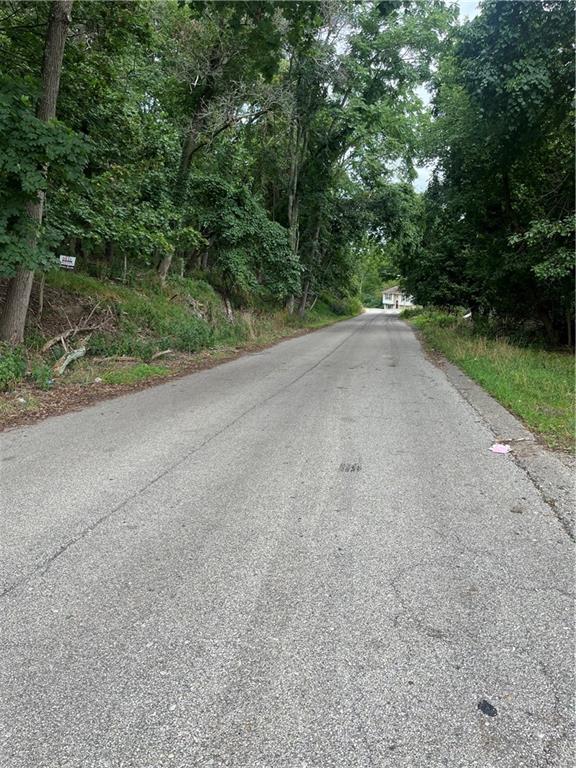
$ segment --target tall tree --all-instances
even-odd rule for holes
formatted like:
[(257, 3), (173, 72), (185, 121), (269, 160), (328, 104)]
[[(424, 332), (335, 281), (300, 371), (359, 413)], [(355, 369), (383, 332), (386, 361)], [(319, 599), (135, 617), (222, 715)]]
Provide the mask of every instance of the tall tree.
[[(52, 0), (50, 15), (46, 34), (42, 72), (42, 86), (36, 114), (39, 121), (48, 122), (55, 117), (66, 37), (71, 18), (73, 0)], [(0, 339), (15, 344), (22, 342), (35, 270), (20, 268), (10, 282), (0, 321)], [(34, 199), (27, 204), (27, 214), (34, 226), (27, 245), (32, 249), (37, 246), (40, 228), (42, 223), (45, 199), (45, 189), (39, 188)], [(48, 167), (44, 166), (43, 175), (47, 175)]]
[(574, 298), (573, 221), (574, 179), (573, 105), (574, 3), (558, 1), (505, 3), (486, 0), (478, 17), (455, 30), (447, 39), (436, 78), (431, 153), (437, 157), (437, 174), (426, 195), (424, 227), (419, 253), (400, 254), (398, 264), (409, 290), (423, 303), (470, 306), (474, 314), (489, 316), (519, 331), (539, 325), (551, 344), (573, 341)]

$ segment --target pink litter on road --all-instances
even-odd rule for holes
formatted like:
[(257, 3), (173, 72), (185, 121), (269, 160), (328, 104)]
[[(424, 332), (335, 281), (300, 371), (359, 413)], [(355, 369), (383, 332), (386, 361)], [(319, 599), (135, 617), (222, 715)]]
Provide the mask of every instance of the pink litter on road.
[(495, 453), (502, 454), (506, 454), (511, 451), (511, 446), (507, 444), (496, 443), (491, 446), (490, 450)]

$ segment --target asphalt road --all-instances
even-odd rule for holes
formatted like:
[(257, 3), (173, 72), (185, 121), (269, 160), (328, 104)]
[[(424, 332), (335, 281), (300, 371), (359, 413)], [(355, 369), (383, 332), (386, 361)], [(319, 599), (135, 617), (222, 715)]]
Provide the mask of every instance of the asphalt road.
[(551, 508), (514, 458), (489, 452), (494, 436), (482, 417), (423, 354), (413, 332), (398, 319), (373, 312), (204, 372), (1, 435), (2, 471), (0, 661), (0, 768), (356, 768), (572, 766), (573, 619), (571, 541)]

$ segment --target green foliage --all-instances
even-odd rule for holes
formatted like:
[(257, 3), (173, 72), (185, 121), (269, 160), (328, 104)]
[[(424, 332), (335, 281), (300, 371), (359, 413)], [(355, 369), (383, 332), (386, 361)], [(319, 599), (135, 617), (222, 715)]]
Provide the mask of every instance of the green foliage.
[(27, 88), (4, 75), (0, 77), (0, 276), (12, 276), (19, 267), (30, 268), (44, 268), (54, 262), (50, 249), (51, 241), (49, 230), (43, 229), (38, 246), (32, 249), (29, 243), (35, 231), (32, 222), (26, 213), (26, 205), (37, 197), (37, 193), (46, 191), (47, 181), (44, 167), (49, 163), (54, 183), (73, 183), (78, 180), (86, 156), (85, 145), (69, 128), (58, 122), (45, 123), (35, 118), (30, 83)]
[(428, 311), (421, 307), (406, 307), (399, 314), (400, 319), (409, 320), (418, 317)]
[[(223, 294), (229, 308), (295, 306), (300, 314), (325, 294), (344, 315), (357, 311), (360, 302), (379, 307), (382, 284), (401, 275), (404, 288), (422, 303), (444, 307), (464, 305), (522, 323), (535, 313), (558, 341), (573, 314), (571, 250), (572, 144), (570, 109), (572, 3), (485, 2), (475, 20), (458, 27), (455, 8), (433, 0), (417, 3), (167, 2), (110, 3), (77, 1), (66, 46), (56, 123), (41, 125), (34, 115), (48, 5), (24, 3), (0, 7), (0, 51), (5, 71), (0, 93), (0, 274), (13, 274), (18, 265), (46, 267), (57, 252), (76, 255), (79, 272), (122, 282), (108, 299), (118, 315), (118, 333), (93, 337), (92, 349), (148, 357), (164, 345), (187, 351), (243, 335), (242, 323), (229, 323), (221, 300), (212, 297), (201, 310), (187, 303), (186, 295), (198, 302), (198, 287), (176, 282), (196, 277)], [(40, 189), (46, 189), (47, 203), (39, 246), (31, 253), (25, 204)], [(413, 191), (414, 162), (437, 157), (437, 176), (424, 199)], [(169, 262), (171, 294), (141, 275)], [(434, 120), (423, 106), (417, 87), (434, 80)]]
[(362, 311), (362, 303), (358, 297), (352, 296), (337, 297), (326, 293), (324, 293), (321, 298), (323, 303), (329, 310), (333, 314), (341, 316), (354, 316), (360, 314)]
[(447, 38), (436, 78), (434, 106), (436, 119), (431, 129), (429, 152), (438, 157), (436, 174), (426, 194), (420, 240), (414, 249), (398, 251), (395, 260), (406, 287), (419, 303), (447, 307), (465, 305), (484, 317), (497, 317), (502, 325), (515, 325), (521, 335), (536, 325), (551, 345), (573, 342), (574, 296), (574, 233), (573, 204), (574, 199), (573, 84), (573, 32), (574, 2), (533, 3), (522, 0), (506, 3), (487, 1), (477, 17)]
[(401, 313), (402, 319), (410, 319), (413, 325), (420, 329), (430, 326), (441, 328), (456, 326), (459, 322), (459, 318), (455, 315), (440, 310), (428, 309), (424, 310), (414, 309), (406, 309)]
[(5, 391), (14, 387), (16, 383), (22, 379), (26, 371), (26, 360), (22, 349), (18, 347), (9, 347), (5, 345), (0, 345), (0, 391)]
[(226, 295), (245, 299), (249, 294), (262, 292), (280, 300), (299, 289), (299, 266), (292, 257), (288, 244), (287, 232), (281, 225), (270, 220), (265, 210), (247, 187), (230, 182), (219, 176), (195, 175), (190, 181), (190, 198), (195, 214), (195, 222), (214, 253), (212, 264), (213, 279)]
[(135, 326), (126, 323), (121, 331), (117, 333), (96, 333), (91, 336), (88, 347), (89, 354), (96, 356), (107, 357), (119, 356), (138, 357), (144, 360), (149, 360), (155, 352), (159, 351), (159, 346), (158, 340), (140, 337)]

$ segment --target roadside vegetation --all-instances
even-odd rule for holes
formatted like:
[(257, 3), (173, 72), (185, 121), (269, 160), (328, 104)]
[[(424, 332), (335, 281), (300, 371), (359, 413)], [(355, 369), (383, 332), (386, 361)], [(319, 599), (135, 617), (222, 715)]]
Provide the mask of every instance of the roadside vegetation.
[(405, 229), (410, 232), (410, 239), (389, 244), (405, 289), (419, 305), (452, 308), (463, 306), (473, 311), (474, 317), (495, 319), (513, 339), (529, 336), (553, 349), (574, 346), (574, 49), (574, 2), (526, 2), (519, 0), (512, 2), (482, 2), (481, 11), (473, 20), (452, 29), (443, 46), (433, 84), (433, 106), (436, 117), (426, 135), (427, 149), (435, 169), (426, 193), (418, 198), (407, 199)]
[[(7, 278), (0, 312), (0, 340), (20, 346), (31, 333), (30, 295), (45, 274), (53, 284), (59, 255), (76, 260), (74, 269), (85, 277), (129, 286), (138, 280), (139, 292), (130, 294), (115, 288), (121, 324), (112, 338), (105, 332), (92, 335), (90, 344), (101, 353), (148, 355), (166, 345), (189, 353), (218, 341), (218, 334), (246, 336), (242, 313), (253, 308), (305, 318), (308, 311), (320, 313), (324, 296), (335, 306), (360, 301), (367, 260), (377, 259), (386, 240), (402, 227), (401, 197), (411, 196), (419, 121), (427, 114), (417, 89), (430, 78), (443, 36), (456, 17), (454, 9), (437, 4), (319, 2), (196, 2), (167, 0), (124, 2), (53, 0), (0, 4), (0, 277)], [(217, 293), (232, 324), (185, 320), (180, 299), (168, 312), (166, 287), (216, 308), (206, 286)], [(151, 331), (132, 333), (131, 324)]]
[[(184, 369), (193, 357), (264, 343), (381, 304), (382, 288), (397, 284), (420, 305), (471, 309), (475, 318), (495, 318), (505, 337), (555, 349), (574, 345), (573, 0), (483, 2), (473, 20), (460, 19), (457, 4), (427, 0), (420, 2), (271, 2), (50, 0), (42, 2), (0, 2), (0, 390), (33, 389), (25, 404), (68, 385), (134, 386)], [(433, 170), (426, 192), (416, 192), (412, 182), (423, 163)], [(564, 419), (542, 389), (540, 420)], [(477, 344), (483, 332), (491, 356), (499, 348), (483, 323), (466, 342)], [(457, 332), (438, 317), (422, 333)], [(423, 86), (433, 103), (423, 103)]]
[(550, 351), (541, 346), (521, 345), (501, 336), (496, 327), (475, 327), (469, 319), (463, 319), (461, 314), (448, 314), (444, 310), (406, 310), (402, 316), (418, 329), (426, 345), (433, 350), (440, 352), (449, 360), (458, 366), (503, 405), (521, 419), (529, 428), (542, 437), (549, 447), (556, 449), (573, 450), (575, 437), (574, 424), (574, 358), (568, 350)]
[[(65, 410), (68, 401), (88, 402), (102, 393), (109, 394), (114, 387), (120, 391), (190, 370), (195, 370), (235, 356), (240, 351), (260, 348), (287, 337), (320, 327), (359, 313), (362, 309), (358, 300), (335, 300), (328, 296), (320, 297), (302, 316), (260, 301), (231, 311), (222, 297), (204, 279), (170, 278), (162, 285), (148, 273), (134, 278), (130, 286), (75, 273), (55, 271), (47, 274), (41, 295), (37, 284), (32, 293), (29, 321), (24, 342), (19, 345), (0, 345), (0, 424), (16, 422), (19, 416), (41, 413), (49, 402), (51, 410)], [(83, 351), (61, 374), (58, 370), (70, 353)]]

